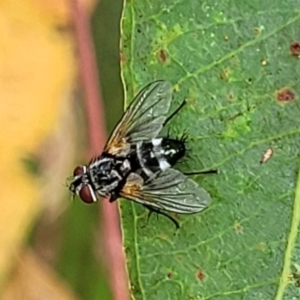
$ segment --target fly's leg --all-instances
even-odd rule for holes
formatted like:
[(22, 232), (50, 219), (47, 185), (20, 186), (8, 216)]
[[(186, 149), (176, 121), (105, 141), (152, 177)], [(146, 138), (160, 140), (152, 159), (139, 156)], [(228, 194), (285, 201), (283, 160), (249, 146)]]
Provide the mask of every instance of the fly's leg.
[(187, 103), (185, 99), (176, 110), (166, 119), (163, 125), (164, 127), (178, 112), (179, 114), (179, 112)]
[(109, 198), (109, 202), (111, 203), (115, 201), (119, 198), (119, 193), (115, 191), (112, 191)]
[(218, 169), (214, 169), (212, 170), (191, 172), (182, 172), (183, 174), (187, 176), (198, 175), (207, 175), (216, 174), (220, 174), (220, 173)]
[(158, 215), (162, 215), (166, 217), (173, 222), (177, 230), (178, 229), (180, 228), (179, 222), (173, 217), (167, 213), (160, 210), (152, 207), (153, 206), (147, 205), (142, 205), (145, 207), (149, 210), (148, 218), (147, 219), (147, 223), (149, 220), (150, 216), (154, 213), (156, 213)]
[(120, 193), (122, 189), (126, 182), (127, 178), (128, 177), (124, 177), (118, 184), (118, 185), (114, 190), (110, 192), (109, 196), (110, 196), (109, 202), (111, 203), (115, 201), (120, 197)]

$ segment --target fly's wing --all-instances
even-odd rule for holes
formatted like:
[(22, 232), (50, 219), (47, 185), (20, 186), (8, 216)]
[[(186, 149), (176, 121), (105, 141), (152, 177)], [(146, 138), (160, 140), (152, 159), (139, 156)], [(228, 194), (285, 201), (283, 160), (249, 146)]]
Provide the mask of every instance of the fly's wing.
[(122, 197), (127, 198), (142, 204), (151, 206), (155, 208), (177, 213), (186, 214), (199, 212), (206, 208), (211, 203), (211, 198), (209, 194), (194, 181), (178, 171), (171, 168), (159, 173), (155, 177), (144, 182), (140, 176), (134, 173), (130, 174), (125, 185), (120, 193)]
[(170, 83), (166, 81), (156, 81), (143, 88), (135, 98), (124, 114), (121, 120), (115, 128), (106, 145), (104, 151), (114, 155), (120, 156), (124, 155), (124, 151), (130, 147), (130, 143), (135, 143), (146, 140), (150, 140), (156, 137), (161, 130), (166, 119), (166, 114), (168, 113), (172, 97), (172, 87)]

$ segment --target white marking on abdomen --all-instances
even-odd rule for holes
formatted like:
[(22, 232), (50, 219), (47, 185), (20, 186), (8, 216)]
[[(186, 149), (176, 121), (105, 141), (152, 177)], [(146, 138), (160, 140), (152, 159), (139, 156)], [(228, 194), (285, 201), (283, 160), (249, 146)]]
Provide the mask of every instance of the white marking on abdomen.
[(152, 143), (154, 147), (160, 146), (162, 141), (162, 138), (154, 138), (156, 139), (152, 139)]
[(171, 155), (175, 155), (176, 154), (176, 150), (175, 149), (171, 149), (164, 151), (164, 149), (161, 150), (162, 155), (166, 156)]
[(171, 166), (166, 160), (162, 159), (160, 159), (159, 162), (159, 166), (162, 171), (163, 171), (171, 167)]

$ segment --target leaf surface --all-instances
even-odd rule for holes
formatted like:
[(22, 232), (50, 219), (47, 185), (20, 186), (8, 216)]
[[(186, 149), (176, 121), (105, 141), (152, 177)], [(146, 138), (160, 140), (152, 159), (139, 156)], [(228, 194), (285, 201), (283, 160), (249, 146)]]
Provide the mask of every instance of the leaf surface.
[[(175, 109), (185, 98), (189, 104), (169, 123), (170, 135), (178, 136), (188, 131), (189, 157), (177, 165), (177, 169), (188, 172), (218, 168), (221, 175), (193, 176), (196, 181), (211, 194), (213, 201), (209, 208), (200, 214), (188, 216), (178, 216), (181, 226), (177, 232), (169, 219), (152, 216), (147, 223), (147, 211), (140, 205), (123, 200), (122, 206), (124, 239), (132, 290), (133, 299), (206, 299), (237, 299), (298, 299), (300, 293), (295, 284), (300, 246), (298, 229), (300, 218), (300, 183), (298, 179), (300, 127), (299, 80), (300, 71), (299, 60), (290, 50), (290, 45), (299, 38), (300, 18), (300, 2), (295, 0), (281, 1), (172, 1), (127, 1), (124, 8), (122, 28), (122, 68), (124, 81), (127, 92), (126, 107), (141, 87), (154, 80), (163, 79), (169, 80), (175, 89), (171, 110)], [(271, 155), (265, 163), (261, 162), (268, 149)]]

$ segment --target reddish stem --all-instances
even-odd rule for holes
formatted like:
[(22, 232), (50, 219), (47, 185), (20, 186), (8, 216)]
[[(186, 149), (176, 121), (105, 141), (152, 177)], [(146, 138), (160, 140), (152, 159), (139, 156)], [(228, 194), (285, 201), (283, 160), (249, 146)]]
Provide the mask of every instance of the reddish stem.
[[(77, 45), (79, 66), (79, 72), (85, 97), (85, 107), (87, 115), (88, 130), (90, 145), (90, 155), (93, 156), (102, 152), (105, 141), (104, 123), (102, 101), (100, 88), (98, 84), (98, 76), (95, 68), (96, 63), (93, 46), (90, 36), (89, 23), (88, 17), (84, 8), (78, 0), (70, 0), (71, 11)], [(128, 283), (125, 264), (125, 256), (123, 250), (118, 207), (116, 202), (110, 204), (107, 199), (104, 199), (101, 206), (102, 234), (101, 233), (106, 259), (105, 264), (109, 272), (109, 282), (114, 300), (125, 300), (129, 299)]]

